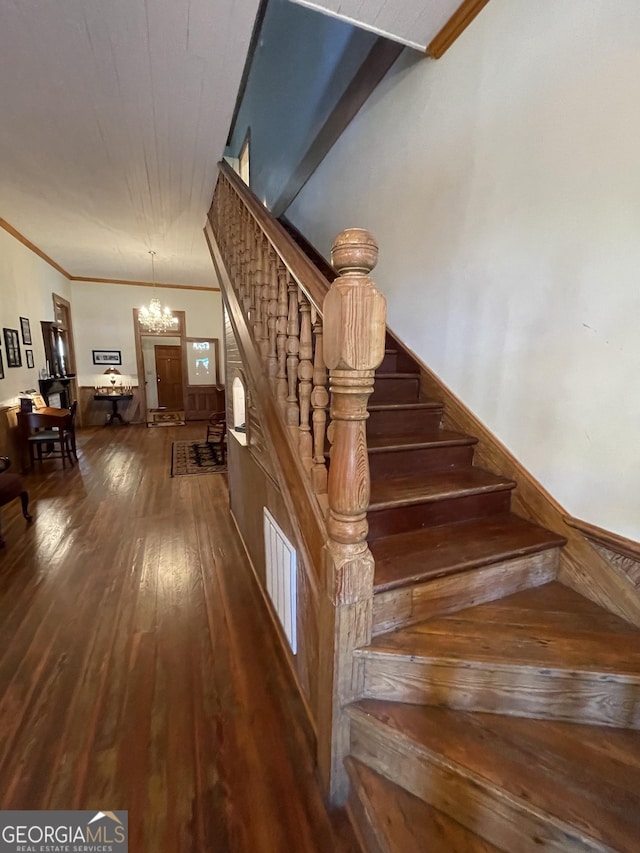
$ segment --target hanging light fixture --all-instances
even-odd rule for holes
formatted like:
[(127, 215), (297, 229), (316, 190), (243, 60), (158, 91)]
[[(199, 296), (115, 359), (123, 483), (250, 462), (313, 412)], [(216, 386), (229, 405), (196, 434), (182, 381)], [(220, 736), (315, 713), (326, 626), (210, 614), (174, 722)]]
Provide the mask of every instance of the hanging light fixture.
[[(178, 319), (174, 317), (169, 307), (161, 305), (160, 299), (155, 296), (150, 299), (149, 307), (144, 306), (140, 308), (138, 315), (139, 324), (146, 331), (155, 333), (176, 330), (178, 325)], [(152, 274), (152, 280), (155, 294), (155, 251), (148, 251), (151, 256)]]

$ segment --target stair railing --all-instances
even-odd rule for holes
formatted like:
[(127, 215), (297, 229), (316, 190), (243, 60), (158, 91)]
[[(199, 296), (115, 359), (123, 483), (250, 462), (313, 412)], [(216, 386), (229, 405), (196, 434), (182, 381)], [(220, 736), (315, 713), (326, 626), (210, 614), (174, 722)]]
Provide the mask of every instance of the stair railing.
[[(361, 229), (344, 230), (335, 240), (331, 260), (339, 275), (331, 285), (226, 163), (222, 164), (205, 231), (242, 356), (261, 404), (261, 417), (278, 461), (284, 500), (293, 518), (303, 558), (314, 574), (318, 589), (319, 679), (317, 708), (313, 709), (318, 731), (318, 765), (330, 800), (341, 803), (346, 794), (347, 784), (342, 761), (348, 750), (348, 722), (342, 708), (362, 695), (362, 673), (352, 651), (371, 640), (374, 562), (366, 541), (370, 483), (366, 437), (367, 401), (373, 391), (374, 373), (384, 357), (386, 301), (368, 275), (377, 261), (377, 245), (369, 233)], [(327, 428), (328, 385), (331, 393), (330, 423)], [(325, 443), (331, 443), (330, 466), (326, 464)], [(278, 435), (288, 435), (291, 441), (279, 441)]]

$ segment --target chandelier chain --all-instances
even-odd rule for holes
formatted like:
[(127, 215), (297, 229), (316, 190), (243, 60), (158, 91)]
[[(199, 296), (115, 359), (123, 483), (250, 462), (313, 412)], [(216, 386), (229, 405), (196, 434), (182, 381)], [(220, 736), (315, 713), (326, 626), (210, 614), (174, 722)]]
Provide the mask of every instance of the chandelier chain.
[(155, 276), (155, 251), (150, 250), (152, 273), (152, 280), (154, 295), (151, 299), (148, 307), (142, 305), (138, 317), (140, 326), (146, 331), (155, 333), (175, 330), (179, 321), (173, 315), (170, 308), (167, 306), (163, 307), (160, 300), (155, 294), (156, 287)]

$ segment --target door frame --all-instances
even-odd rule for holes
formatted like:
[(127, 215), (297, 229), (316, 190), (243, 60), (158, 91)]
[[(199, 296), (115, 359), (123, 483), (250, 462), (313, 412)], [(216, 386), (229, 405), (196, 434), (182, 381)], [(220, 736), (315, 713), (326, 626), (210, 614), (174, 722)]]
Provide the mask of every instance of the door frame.
[(144, 364), (142, 350), (142, 337), (152, 337), (160, 339), (169, 337), (180, 339), (181, 361), (181, 368), (183, 401), (186, 401), (186, 373), (187, 369), (185, 344), (186, 330), (186, 312), (182, 310), (175, 310), (171, 313), (180, 321), (178, 330), (153, 333), (143, 332), (138, 321), (139, 309), (133, 308), (134, 335), (136, 352), (136, 361), (141, 411), (145, 422), (148, 422), (148, 410)]

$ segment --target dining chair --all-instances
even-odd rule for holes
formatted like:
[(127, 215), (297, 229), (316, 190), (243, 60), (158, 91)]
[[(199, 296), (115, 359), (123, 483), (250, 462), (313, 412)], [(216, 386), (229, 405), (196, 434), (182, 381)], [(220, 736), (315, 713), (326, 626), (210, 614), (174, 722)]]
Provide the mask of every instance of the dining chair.
[(37, 458), (40, 462), (44, 461), (43, 448), (47, 451), (47, 459), (61, 459), (64, 469), (68, 458), (70, 465), (74, 465), (72, 453), (75, 457), (75, 433), (74, 429), (75, 411), (70, 411), (66, 417), (48, 417), (37, 412), (28, 413), (25, 417), (28, 433), (27, 439), (31, 464), (33, 466), (37, 451)]
[[(22, 514), (27, 521), (31, 521), (32, 517), (29, 513), (28, 507), (29, 501), (28, 491), (25, 489), (23, 480), (19, 475), (6, 473), (11, 463), (8, 457), (1, 456), (0, 459), (0, 506), (7, 504), (19, 497), (22, 505)], [(4, 547), (5, 542), (0, 528), (0, 547)]]

